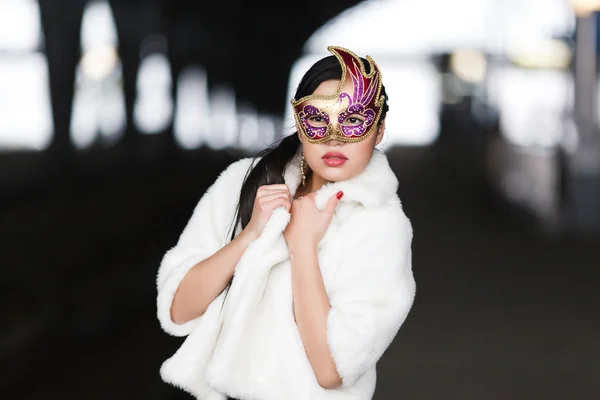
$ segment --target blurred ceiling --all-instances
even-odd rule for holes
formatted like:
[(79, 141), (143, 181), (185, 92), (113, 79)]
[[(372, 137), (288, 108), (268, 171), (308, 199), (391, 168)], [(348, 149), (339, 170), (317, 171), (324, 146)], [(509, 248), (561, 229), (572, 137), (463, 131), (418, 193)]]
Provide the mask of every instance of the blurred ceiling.
[[(292, 65), (302, 54), (305, 43), (318, 28), (348, 8), (358, 4), (362, 0), (329, 0), (320, 2), (300, 0), (273, 7), (270, 1), (223, 1), (207, 2), (187, 0), (160, 0), (164, 14), (165, 28), (173, 54), (172, 61), (175, 65), (199, 61), (206, 69), (211, 82), (225, 81), (233, 85), (239, 98), (251, 99), (258, 108), (282, 114), (287, 88), (287, 83)], [(115, 0), (130, 4), (132, 0)], [(146, 0), (137, 0), (146, 4)]]
[[(304, 45), (313, 32), (346, 9), (357, 4), (362, 0), (328, 0), (319, 2), (300, 0), (273, 7), (270, 1), (260, 0), (249, 2), (229, 0), (225, 1), (171, 0), (110, 0), (118, 27), (121, 45), (128, 40), (123, 35), (129, 36), (129, 47), (125, 46), (125, 51), (121, 51), (121, 57), (139, 57), (139, 41), (149, 34), (162, 34), (166, 36), (172, 68), (177, 71), (189, 64), (200, 64), (207, 70), (209, 84), (226, 83), (233, 86), (239, 99), (250, 100), (259, 109), (275, 113), (283, 113), (287, 91), (287, 83), (292, 65), (302, 54)], [(52, 29), (61, 31), (55, 43), (59, 43), (61, 58), (74, 48), (73, 30), (67, 30), (66, 25), (79, 25), (86, 0), (38, 0), (43, 16)], [(138, 41), (134, 47), (131, 38)]]

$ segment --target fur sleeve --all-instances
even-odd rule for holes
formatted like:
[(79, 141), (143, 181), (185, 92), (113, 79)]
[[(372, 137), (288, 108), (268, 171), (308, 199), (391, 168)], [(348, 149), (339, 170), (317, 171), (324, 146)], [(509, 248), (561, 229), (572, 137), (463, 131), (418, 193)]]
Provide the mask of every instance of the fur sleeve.
[[(327, 338), (331, 353), (344, 387), (353, 386), (360, 377), (374, 366), (391, 343), (407, 316), (414, 300), (415, 286), (411, 264), (412, 229), (410, 223), (403, 213), (395, 213), (398, 218), (365, 218), (361, 226), (363, 235), (359, 242), (348, 244), (348, 251), (342, 262), (340, 271), (335, 280), (335, 284), (329, 295), (331, 307), (327, 324)], [(352, 229), (356, 231), (356, 224)]]
[(228, 242), (228, 235), (235, 212), (242, 183), (251, 164), (252, 159), (246, 158), (230, 164), (206, 191), (195, 208), (176, 245), (166, 252), (159, 267), (157, 278), (157, 315), (162, 329), (173, 336), (185, 336), (192, 332), (195, 325), (201, 317), (182, 324), (175, 324), (171, 318), (170, 311), (174, 295), (187, 272), (197, 263), (211, 256)]

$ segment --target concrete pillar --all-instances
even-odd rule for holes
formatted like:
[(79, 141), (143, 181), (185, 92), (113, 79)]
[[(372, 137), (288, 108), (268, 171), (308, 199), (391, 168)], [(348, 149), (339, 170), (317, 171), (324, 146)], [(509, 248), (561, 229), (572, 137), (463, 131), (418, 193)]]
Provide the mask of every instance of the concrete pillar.
[(587, 137), (594, 134), (597, 124), (597, 46), (597, 21), (595, 13), (577, 17), (576, 40), (577, 46), (575, 56), (575, 115), (580, 135)]
[(39, 4), (45, 42), (44, 47), (48, 61), (49, 71), (50, 92), (54, 129), (53, 140), (48, 152), (61, 161), (73, 155), (73, 148), (70, 138), (70, 125), (74, 90), (75, 70), (80, 58), (80, 27), (85, 4), (84, 0), (73, 0), (58, 8), (56, 2), (47, 0), (40, 0)]
[(574, 116), (580, 141), (575, 151), (566, 158), (566, 218), (568, 227), (577, 231), (595, 231), (600, 230), (600, 130), (598, 126), (597, 61), (597, 17), (595, 13), (586, 13), (577, 17), (576, 37), (577, 45), (575, 57), (575, 105)]

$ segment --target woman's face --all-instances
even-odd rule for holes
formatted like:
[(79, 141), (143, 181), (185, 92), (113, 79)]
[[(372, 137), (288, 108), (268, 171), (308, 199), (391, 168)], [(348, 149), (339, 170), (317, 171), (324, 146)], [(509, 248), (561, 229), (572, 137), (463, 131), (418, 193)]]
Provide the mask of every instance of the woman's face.
[[(299, 130), (298, 134), (303, 146), (304, 155), (307, 162), (314, 175), (313, 180), (317, 178), (329, 182), (346, 180), (360, 174), (366, 167), (370, 161), (374, 147), (382, 141), (386, 121), (382, 121), (378, 127), (365, 139), (359, 142), (345, 142), (333, 140), (323, 143), (309, 143)], [(313, 94), (318, 95), (332, 95), (336, 93), (340, 80), (329, 80), (321, 83)], [(351, 80), (346, 80), (342, 92), (352, 93), (353, 88)], [(340, 158), (334, 156), (339, 154)]]

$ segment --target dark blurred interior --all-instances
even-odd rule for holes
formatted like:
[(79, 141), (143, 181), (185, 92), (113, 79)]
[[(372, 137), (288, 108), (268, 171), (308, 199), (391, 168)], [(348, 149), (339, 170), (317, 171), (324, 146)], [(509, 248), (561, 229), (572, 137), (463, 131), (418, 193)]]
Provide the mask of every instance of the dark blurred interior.
[(333, 44), (372, 56), (379, 63), (390, 98), (390, 112), (383, 146), (400, 181), (399, 194), (414, 228), (413, 268), (418, 288), (413, 310), (379, 365), (375, 399), (600, 399), (600, 285), (600, 134), (598, 116), (598, 2), (553, 0), (461, 0), (457, 2), (408, 0), (361, 0), (296, 1), (274, 9), (268, 2), (133, 0), (0, 0), (0, 304), (3, 320), (0, 331), (0, 399), (183, 399), (192, 398), (159, 380), (159, 366), (182, 342), (162, 332), (155, 315), (155, 275), (162, 256), (177, 240), (197, 201), (225, 166), (242, 157), (250, 156), (284, 136), (294, 127), (288, 104), (301, 74)]

